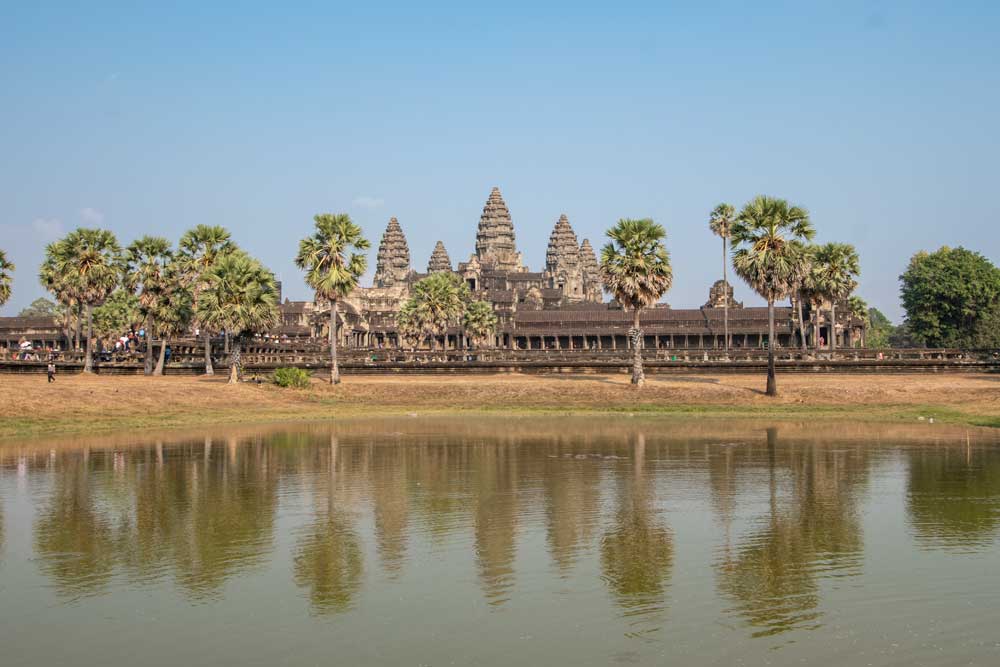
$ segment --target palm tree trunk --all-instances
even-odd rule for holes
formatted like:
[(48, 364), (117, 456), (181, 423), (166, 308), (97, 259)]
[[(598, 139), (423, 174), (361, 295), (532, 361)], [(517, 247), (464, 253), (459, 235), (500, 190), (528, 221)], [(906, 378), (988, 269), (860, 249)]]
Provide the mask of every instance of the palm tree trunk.
[(775, 371), (774, 345), (775, 327), (774, 298), (768, 298), (768, 325), (769, 329), (768, 348), (768, 358), (767, 379), (766, 394), (769, 396), (777, 396), (777, 391)]
[(239, 380), (239, 368), (241, 360), (240, 349), (240, 343), (238, 339), (233, 341), (233, 350), (230, 356), (230, 367), (228, 384), (237, 384)]
[(830, 335), (830, 351), (836, 351), (836, 306), (835, 299), (831, 299), (831, 312)]
[(802, 307), (802, 298), (800, 293), (796, 300), (797, 306), (797, 314), (801, 348), (804, 353), (807, 349), (806, 336), (806, 332), (804, 327)]
[(75, 334), (74, 350), (79, 351), (81, 348), (81, 331), (83, 315), (82, 304), (77, 304), (76, 311)]
[(164, 371), (165, 361), (165, 354), (167, 343), (165, 336), (161, 341), (161, 345), (156, 366), (153, 372), (153, 376), (162, 376)]
[(815, 350), (820, 350), (820, 331), (819, 316), (821, 312), (821, 308), (817, 305), (813, 310), (812, 316), (813, 320), (813, 329), (814, 333), (813, 346)]
[(723, 257), (723, 263), (724, 283), (723, 287), (724, 291), (724, 342), (725, 350), (728, 356), (730, 345), (728, 322), (728, 281), (727, 254), (726, 250), (727, 240), (725, 236), (722, 237)]
[(93, 373), (93, 328), (92, 305), (87, 304), (85, 309), (87, 321), (87, 332), (86, 351), (84, 365), (84, 373)]
[(330, 342), (331, 368), (330, 383), (335, 385), (340, 383), (340, 378), (337, 355), (337, 325), (338, 303), (337, 299), (331, 300), (330, 323)]
[(642, 354), (643, 335), (640, 326), (640, 308), (634, 309), (632, 338), (633, 346), (633, 355), (632, 384), (641, 387), (644, 383), (644, 376)]
[(152, 375), (153, 370), (152, 319), (152, 315), (146, 317), (145, 330), (145, 345), (144, 368), (144, 375), (148, 376)]
[(211, 355), (211, 335), (207, 329), (204, 333), (204, 348), (205, 370), (205, 375), (214, 375), (214, 370)]

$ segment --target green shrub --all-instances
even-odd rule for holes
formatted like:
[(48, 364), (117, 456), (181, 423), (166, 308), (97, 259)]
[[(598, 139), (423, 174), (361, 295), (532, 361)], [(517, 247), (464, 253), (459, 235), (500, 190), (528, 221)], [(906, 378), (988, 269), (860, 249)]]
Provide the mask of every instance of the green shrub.
[(304, 388), (309, 386), (311, 377), (309, 372), (298, 368), (290, 367), (286, 367), (276, 369), (273, 377), (275, 384), (281, 387)]

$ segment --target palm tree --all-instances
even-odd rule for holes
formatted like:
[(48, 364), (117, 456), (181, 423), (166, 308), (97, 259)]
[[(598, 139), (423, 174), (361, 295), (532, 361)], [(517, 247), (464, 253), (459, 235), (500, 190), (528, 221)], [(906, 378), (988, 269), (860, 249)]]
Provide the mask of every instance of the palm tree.
[(797, 241), (791, 241), (793, 252), (790, 279), (791, 287), (790, 296), (795, 307), (801, 348), (804, 353), (807, 349), (806, 334), (803, 317), (803, 300), (808, 296), (811, 285), (810, 279), (814, 260), (814, 246)]
[(466, 308), (462, 319), (463, 329), (476, 347), (489, 340), (495, 335), (498, 319), (490, 303), (483, 301), (473, 301)]
[(155, 334), (161, 342), (157, 363), (153, 373), (154, 376), (163, 376), (166, 350), (168, 341), (171, 337), (183, 334), (188, 328), (194, 316), (192, 291), (185, 285), (185, 274), (182, 266), (175, 260), (167, 265), (161, 279), (156, 286), (158, 294), (154, 301), (155, 309), (152, 319), (155, 325)]
[(160, 288), (166, 269), (173, 257), (169, 241), (163, 237), (145, 236), (128, 245), (125, 252), (126, 269), (125, 274), (125, 282), (130, 291), (138, 291), (139, 306), (146, 333), (145, 343), (144, 374), (148, 376), (153, 374), (153, 350), (154, 314), (158, 308), (158, 299), (165, 293)]
[(8, 260), (4, 251), (0, 249), (0, 306), (4, 305), (9, 300), (11, 293), (12, 273), (16, 266)]
[(242, 336), (267, 330), (277, 325), (280, 320), (277, 291), (274, 275), (256, 260), (242, 251), (238, 250), (219, 256), (204, 275), (204, 286), (196, 307), (196, 317), (206, 326), (232, 332), (233, 351), (230, 357), (229, 385), (237, 383), (240, 371), (240, 348)]
[(867, 347), (866, 342), (866, 332), (870, 325), (871, 318), (868, 304), (864, 299), (858, 296), (851, 296), (848, 301), (851, 318), (862, 323), (862, 330), (860, 343), (860, 347), (864, 348)]
[(631, 383), (639, 387), (645, 384), (641, 353), (643, 333), (640, 327), (640, 317), (642, 310), (656, 303), (671, 287), (673, 278), (669, 255), (663, 242), (666, 236), (665, 228), (650, 219), (622, 219), (605, 234), (611, 240), (602, 248), (600, 270), (605, 289), (617, 299), (625, 309), (631, 309), (633, 313), (633, 326), (629, 333), (633, 343), (633, 369)]
[[(232, 242), (230, 232), (221, 226), (212, 226), (200, 224), (184, 233), (179, 241), (180, 257), (184, 268), (185, 284), (191, 288), (196, 312), (200, 295), (207, 285), (206, 274), (218, 258), (236, 250), (237, 246)], [(205, 369), (206, 375), (214, 375), (211, 356), (211, 334), (204, 322), (198, 322), (203, 329), (204, 343)]]
[(47, 245), (45, 252), (45, 258), (40, 268), (39, 279), (42, 285), (53, 294), (57, 302), (63, 306), (64, 324), (68, 344), (76, 350), (80, 350), (82, 316), (80, 311), (82, 306), (75, 297), (69, 285), (68, 276), (59, 269), (58, 258), (67, 253), (63, 245), (63, 241), (58, 241)]
[(311, 236), (300, 241), (298, 254), (295, 259), (296, 266), (306, 271), (306, 283), (315, 290), (317, 300), (325, 299), (330, 301), (330, 328), (331, 384), (339, 384), (340, 377), (337, 359), (337, 324), (339, 299), (345, 297), (358, 286), (358, 281), (367, 268), (367, 257), (363, 252), (368, 250), (370, 245), (359, 226), (353, 223), (348, 214), (319, 214), (314, 217), (316, 232)]
[(733, 265), (738, 276), (767, 301), (769, 325), (767, 386), (766, 393), (770, 396), (777, 396), (774, 353), (775, 341), (774, 303), (787, 295), (792, 288), (793, 270), (797, 253), (796, 248), (791, 242), (811, 239), (815, 233), (806, 210), (790, 204), (785, 200), (762, 195), (753, 199), (744, 206), (731, 230), (733, 244), (737, 249), (734, 254)]
[(446, 335), (449, 328), (457, 326), (461, 323), (471, 296), (469, 288), (459, 276), (449, 272), (439, 272), (421, 280), (414, 285), (411, 298), (413, 304), (409, 309), (418, 329), (431, 338), (432, 343), (431, 347), (435, 350), (437, 338)]
[(828, 243), (819, 247), (816, 252), (816, 261), (813, 273), (813, 279), (819, 291), (831, 303), (830, 340), (830, 351), (836, 350), (836, 310), (837, 300), (846, 300), (856, 288), (858, 284), (855, 278), (860, 275), (860, 262), (858, 254), (853, 245), (841, 243)]
[(84, 228), (79, 228), (66, 236), (62, 241), (51, 245), (54, 250), (54, 273), (59, 276), (58, 281), (72, 294), (74, 299), (84, 305), (87, 322), (87, 342), (84, 369), (85, 374), (93, 372), (94, 337), (93, 332), (93, 308), (103, 303), (119, 284), (123, 266), (121, 249), (113, 233), (107, 230)]
[(728, 246), (732, 226), (735, 221), (735, 209), (731, 204), (721, 203), (711, 212), (709, 223), (711, 231), (722, 239), (722, 257), (724, 292), (725, 297), (724, 306), (724, 327), (725, 349), (728, 355), (730, 344), (728, 321), (729, 287), (728, 282)]
[(424, 326), (419, 309), (419, 305), (412, 297), (404, 302), (396, 316), (396, 328), (401, 344), (408, 344), (411, 348), (415, 349), (427, 334), (424, 330)]

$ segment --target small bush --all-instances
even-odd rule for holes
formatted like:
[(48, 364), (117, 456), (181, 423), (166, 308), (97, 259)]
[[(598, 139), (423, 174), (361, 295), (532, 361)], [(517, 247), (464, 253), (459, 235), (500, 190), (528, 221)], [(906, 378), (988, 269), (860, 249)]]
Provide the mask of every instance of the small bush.
[(273, 378), (275, 383), (281, 387), (304, 388), (309, 386), (311, 377), (309, 372), (298, 368), (290, 367), (283, 367), (275, 370)]

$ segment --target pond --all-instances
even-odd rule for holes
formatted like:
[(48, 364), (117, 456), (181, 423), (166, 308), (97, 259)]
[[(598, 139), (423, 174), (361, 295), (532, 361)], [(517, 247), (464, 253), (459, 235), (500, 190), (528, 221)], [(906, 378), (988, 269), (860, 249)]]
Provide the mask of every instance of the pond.
[(924, 423), (906, 426), (621, 418), (406, 418), (0, 444), (0, 642), (3, 665), (337, 664), (342, 665), (871, 664), (1000, 664), (1000, 440), (994, 432), (957, 430)]

